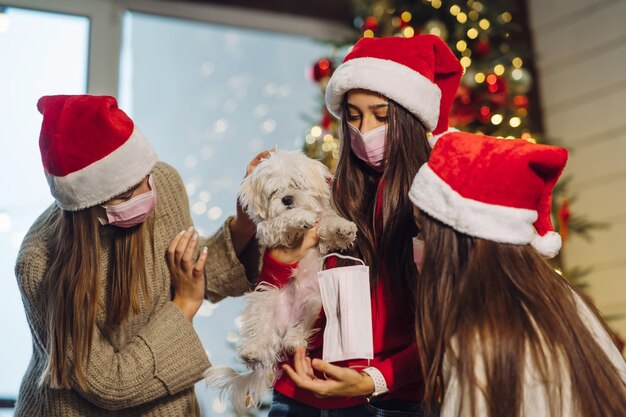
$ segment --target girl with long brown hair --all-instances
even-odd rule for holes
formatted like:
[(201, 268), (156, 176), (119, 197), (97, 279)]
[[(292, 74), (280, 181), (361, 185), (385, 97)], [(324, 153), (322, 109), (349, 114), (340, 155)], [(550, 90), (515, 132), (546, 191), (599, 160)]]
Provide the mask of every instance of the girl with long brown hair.
[[(412, 258), (411, 238), (417, 233), (412, 216), (412, 206), (407, 196), (412, 179), (429, 154), (428, 133), (440, 134), (448, 129), (447, 116), (462, 73), (462, 67), (444, 42), (435, 36), (425, 35), (410, 39), (402, 38), (360, 39), (329, 80), (326, 96), (326, 106), (341, 122), (342, 145), (336, 175), (332, 184), (333, 204), (339, 214), (356, 224), (358, 229), (355, 247), (344, 254), (363, 260), (370, 269), (370, 283), (373, 349), (373, 359), (351, 359), (330, 364), (322, 360), (324, 348), (337, 342), (322, 337), (327, 318), (322, 314), (315, 326), (321, 329), (308, 346), (308, 356), (300, 349), (284, 366), (285, 371), (275, 384), (270, 417), (294, 416), (303, 417), (326, 415), (323, 410), (331, 410), (335, 416), (389, 415), (420, 416), (423, 387), (413, 329), (413, 301), (410, 296), (416, 273)], [(280, 286), (290, 278), (292, 269), (317, 240), (315, 227), (307, 235), (299, 248), (277, 248), (265, 253), (260, 280)], [(347, 264), (334, 256), (326, 264), (327, 269)]]
[(240, 262), (255, 245), (249, 242), (254, 233), (254, 224), (240, 216), (228, 220), (218, 233), (206, 239), (199, 237), (192, 227), (187, 195), (180, 177), (174, 169), (158, 160), (150, 145), (112, 96), (42, 96), (37, 105), (43, 116), (40, 144), (43, 165), (55, 202), (35, 222), (24, 239), (16, 262), (16, 273), (33, 339), (33, 355), (21, 385), (16, 407), (16, 416), (40, 417), (57, 416), (111, 416), (120, 414), (138, 416), (182, 416), (199, 414), (193, 387), (210, 365), (205, 351), (192, 326), (192, 319), (205, 298), (215, 301), (228, 296), (240, 295), (251, 287), (244, 270), (255, 271), (258, 251), (245, 266)]
[(441, 407), (441, 417), (626, 417), (626, 364), (607, 332), (606, 325), (594, 307), (565, 279), (553, 270), (542, 256), (554, 256), (561, 247), (560, 237), (553, 231), (550, 216), (552, 190), (566, 163), (567, 151), (561, 148), (534, 144), (521, 140), (505, 140), (462, 133), (450, 133), (440, 138), (433, 150), (429, 162), (418, 171), (409, 195), (416, 207), (416, 222), (423, 241), (423, 252), (417, 252), (416, 263), (421, 271), (416, 281), (416, 332), (425, 382), (424, 399), (431, 416)]

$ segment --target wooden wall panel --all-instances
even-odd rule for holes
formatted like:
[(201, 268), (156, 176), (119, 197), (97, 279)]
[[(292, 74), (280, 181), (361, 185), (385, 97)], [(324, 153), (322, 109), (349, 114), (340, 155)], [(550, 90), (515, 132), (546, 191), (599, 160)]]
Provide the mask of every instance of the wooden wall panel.
[[(549, 111), (564, 106), (571, 106), (594, 97), (598, 91), (604, 91), (626, 85), (626, 72), (623, 67), (624, 59), (626, 55), (626, 34), (622, 41), (613, 48), (605, 50), (602, 54), (597, 54), (591, 59), (587, 59), (567, 65), (568, 71), (559, 71), (541, 72), (541, 80), (552, 93), (544, 97), (544, 110)], [(626, 7), (623, 14), (626, 18)]]
[[(549, 72), (557, 72), (562, 71), (562, 66), (577, 61), (581, 61), (601, 52), (610, 43), (626, 35), (626, 26), (623, 19), (626, 15), (626, 3), (622, 0), (589, 2), (584, 8), (585, 12), (564, 15), (552, 23), (538, 27), (531, 23), (535, 27), (534, 34), (537, 41), (535, 45), (539, 68)], [(570, 4), (569, 0), (556, 0), (542, 1), (532, 0), (531, 3), (541, 7), (544, 3), (557, 3)], [(531, 11), (531, 20), (537, 15)]]
[[(605, 186), (608, 179), (619, 173), (626, 173), (626, 130), (618, 135), (613, 135), (597, 136), (598, 141), (587, 144), (570, 144), (570, 156), (566, 170), (567, 174), (571, 173), (574, 186), (578, 189), (585, 192), (589, 189)], [(613, 198), (620, 197), (614, 194)]]
[[(626, 127), (626, 84), (609, 89), (596, 91), (585, 99), (568, 105), (564, 104), (556, 108), (544, 111), (544, 120), (547, 134), (565, 144), (573, 144), (583, 141), (593, 142), (595, 138), (602, 137), (609, 132), (618, 132)], [(550, 94), (550, 83), (542, 83), (541, 88), (542, 98)], [(570, 88), (577, 88), (575, 83)], [(582, 84), (586, 80), (580, 80)]]
[(531, 0), (532, 5), (531, 14), (533, 26), (542, 29), (553, 25), (555, 21), (561, 20), (566, 16), (584, 12), (584, 10), (597, 4), (606, 2), (606, 0)]
[(567, 266), (578, 265), (594, 269), (585, 279), (589, 285), (588, 292), (604, 315), (623, 316), (610, 322), (611, 326), (626, 339), (626, 70), (626, 1), (622, 0), (529, 0), (529, 12), (537, 56), (537, 63), (546, 134), (573, 152), (565, 175), (572, 175), (571, 191), (579, 197), (571, 206), (572, 211), (597, 221), (605, 221), (610, 224), (608, 230), (592, 231), (593, 242), (587, 242), (580, 237), (571, 239), (563, 250), (563, 256)]
[(581, 190), (576, 187), (576, 199), (573, 204), (573, 207), (577, 213), (599, 222), (611, 222), (620, 221), (626, 218), (626, 214), (623, 207), (626, 206), (626, 174), (613, 180), (605, 178), (599, 180), (591, 187)]
[[(614, 222), (605, 230), (597, 230), (592, 234), (593, 240), (588, 242), (580, 238), (574, 238), (568, 244), (564, 253), (564, 258), (568, 266), (573, 265), (596, 267), (605, 269), (612, 265), (621, 265), (622, 261), (626, 263), (626, 248), (624, 244), (611, 244), (613, 243), (624, 242), (626, 234), (626, 222), (621, 221), (619, 222)], [(596, 276), (590, 277), (590, 283), (593, 285), (595, 281), (602, 281), (601, 273), (596, 271)], [(626, 306), (626, 295), (623, 290), (622, 295)]]

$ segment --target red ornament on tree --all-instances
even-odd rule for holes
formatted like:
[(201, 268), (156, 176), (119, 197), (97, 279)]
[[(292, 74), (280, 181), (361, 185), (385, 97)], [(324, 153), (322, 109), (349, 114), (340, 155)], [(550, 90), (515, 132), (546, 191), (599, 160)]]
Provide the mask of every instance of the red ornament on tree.
[(528, 108), (528, 97), (525, 95), (518, 95), (514, 97), (513, 102), (517, 108)]
[(373, 16), (369, 16), (365, 18), (361, 27), (361, 32), (365, 32), (366, 30), (370, 30), (374, 32), (375, 32), (379, 25), (378, 19)]
[(334, 69), (331, 61), (326, 58), (322, 58), (315, 63), (312, 70), (312, 77), (314, 81), (319, 82), (324, 78), (330, 77)]
[(483, 123), (487, 123), (490, 122), (492, 112), (489, 106), (484, 105), (482, 106), (481, 106), (479, 111), (480, 119)]
[(486, 79), (488, 89), (490, 93), (506, 93), (507, 89), (507, 83), (503, 78), (498, 76), (494, 74), (489, 74)]
[(320, 127), (324, 130), (329, 130), (333, 120), (332, 119), (328, 111), (324, 108), (323, 114), (322, 118), (320, 122)]
[(468, 125), (475, 121), (478, 117), (476, 101), (472, 90), (462, 85), (457, 89), (457, 94), (454, 101), (449, 118), (449, 122), (451, 126), (463, 126)]
[(497, 106), (505, 106), (507, 103), (507, 97), (508, 85), (504, 79), (492, 73), (486, 77), (486, 83), (489, 94), (486, 94), (481, 98)]
[(474, 54), (478, 57), (484, 57), (488, 55), (491, 51), (491, 44), (486, 40), (480, 40), (475, 43), (473, 50), (474, 48)]

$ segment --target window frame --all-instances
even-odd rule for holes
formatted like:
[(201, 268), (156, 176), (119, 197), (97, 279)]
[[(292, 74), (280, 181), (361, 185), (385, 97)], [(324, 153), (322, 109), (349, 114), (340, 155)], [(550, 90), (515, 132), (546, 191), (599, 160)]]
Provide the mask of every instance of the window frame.
[(120, 64), (123, 30), (123, 17), (126, 12), (138, 12), (195, 21), (306, 36), (323, 41), (339, 41), (353, 36), (352, 29), (338, 23), (312, 18), (211, 4), (150, 0), (10, 0), (2, 6), (84, 16), (90, 20), (88, 60), (87, 93), (92, 94), (104, 94), (119, 96)]
[[(245, 8), (220, 5), (157, 0), (6, 0), (1, 7), (14, 8), (85, 17), (89, 19), (87, 77), (86, 91), (90, 94), (119, 96), (120, 90), (120, 79), (124, 24), (123, 20), (126, 12), (136, 12), (193, 21), (304, 36), (322, 41), (338, 42), (354, 37), (353, 29), (341, 24), (320, 19)], [(15, 398), (0, 398), (0, 411), (14, 408)]]

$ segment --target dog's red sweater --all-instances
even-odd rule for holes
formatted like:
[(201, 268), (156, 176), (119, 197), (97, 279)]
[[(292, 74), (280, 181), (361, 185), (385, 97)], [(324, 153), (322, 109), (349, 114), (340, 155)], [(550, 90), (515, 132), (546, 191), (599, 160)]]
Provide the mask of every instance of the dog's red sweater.
[[(406, 297), (392, 285), (385, 285), (385, 273), (379, 275), (378, 283), (371, 291), (371, 303), (374, 357), (368, 364), (368, 360), (354, 360), (336, 363), (335, 365), (353, 367), (358, 370), (371, 366), (376, 368), (384, 375), (389, 392), (383, 398), (413, 401), (421, 401), (423, 396), (423, 382), (419, 365), (418, 350), (414, 337), (415, 331), (412, 311), (405, 301)], [(275, 384), (275, 390), (302, 403), (321, 409), (332, 409), (352, 407), (366, 402), (365, 397), (316, 398), (311, 392), (298, 388), (284, 372), (282, 376)], [(297, 264), (284, 264), (277, 261), (266, 251), (259, 280), (281, 287), (288, 282)], [(313, 358), (322, 358), (323, 332), (326, 320), (322, 310), (314, 328), (321, 328), (309, 346), (309, 355)], [(327, 264), (328, 269), (336, 265), (336, 258), (330, 258)]]

